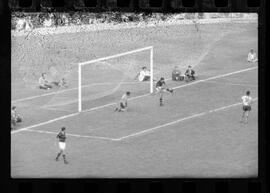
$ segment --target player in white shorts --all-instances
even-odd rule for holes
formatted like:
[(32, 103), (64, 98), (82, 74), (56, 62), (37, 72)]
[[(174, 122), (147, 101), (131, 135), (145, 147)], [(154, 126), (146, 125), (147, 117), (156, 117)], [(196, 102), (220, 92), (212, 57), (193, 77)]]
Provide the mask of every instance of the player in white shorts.
[(130, 92), (128, 91), (124, 94), (123, 94), (119, 103), (119, 107), (117, 107), (116, 106), (115, 111), (122, 112), (126, 110), (128, 106), (128, 105), (127, 101), (129, 96), (130, 96)]
[(242, 96), (242, 98), (243, 108), (242, 106), (243, 111), (241, 119), (240, 123), (241, 122), (247, 123), (248, 121), (249, 111), (250, 113), (251, 109), (252, 97), (250, 95), (250, 91), (248, 91), (247, 90), (246, 95)]
[(66, 159), (65, 151), (66, 147), (66, 134), (65, 132), (66, 128), (64, 127), (62, 127), (61, 130), (56, 137), (58, 139), (58, 143), (60, 151), (57, 155), (57, 157), (55, 159), (57, 162), (58, 160), (61, 155), (61, 153), (65, 164), (69, 164), (68, 163)]

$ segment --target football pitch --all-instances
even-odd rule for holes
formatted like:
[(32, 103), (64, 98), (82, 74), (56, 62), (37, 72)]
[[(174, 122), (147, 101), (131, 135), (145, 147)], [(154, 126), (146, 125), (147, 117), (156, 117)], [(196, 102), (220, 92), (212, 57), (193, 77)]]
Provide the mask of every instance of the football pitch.
[[(36, 36), (31, 36), (26, 39), (22, 37), (12, 37), (12, 104), (17, 106), (19, 113), (23, 115), (23, 122), (11, 135), (11, 177), (16, 178), (24, 177), (29, 178), (82, 178), (86, 177), (109, 178), (186, 177), (256, 177), (258, 173), (258, 68), (257, 63), (251, 64), (246, 62), (247, 54), (251, 48), (257, 51), (257, 24), (204, 24), (199, 26), (198, 32), (193, 25), (181, 25), (140, 29), (131, 29), (55, 35), (44, 37), (40, 44), (36, 44), (39, 40)], [(54, 89), (49, 91), (44, 91), (27, 87), (26, 82), (22, 81), (21, 72), (31, 68), (47, 69), (50, 62), (60, 64), (82, 62), (92, 59), (93, 54), (97, 57), (103, 57), (138, 48), (145, 47), (150, 45), (154, 47), (154, 77), (164, 76), (169, 87), (174, 88), (174, 94), (166, 93), (164, 97), (164, 106), (160, 107), (158, 95), (149, 94), (149, 83), (140, 83), (133, 81), (124, 82), (116, 91), (107, 96), (93, 99), (85, 103), (83, 112), (77, 113), (77, 103), (73, 103), (54, 108), (49, 108), (44, 105), (58, 94), (69, 96), (77, 93), (76, 87), (58, 91)], [(188, 64), (193, 65), (198, 79), (188, 83), (183, 81), (177, 82), (169, 80), (172, 68), (176, 65), (180, 66), (182, 71), (186, 68)], [(56, 136), (62, 126), (67, 126), (67, 157), (69, 164), (65, 165), (61, 159), (57, 163), (54, 159), (58, 151)], [(239, 123), (242, 113), (241, 96), (249, 89), (254, 100), (248, 124)], [(120, 113), (112, 111), (121, 96), (126, 90), (130, 90), (132, 94), (129, 103), (129, 107), (127, 112)], [(106, 89), (106, 85), (114, 80), (113, 74), (104, 84), (94, 85), (92, 90), (98, 90), (101, 85)], [(26, 50), (24, 56), (18, 53), (22, 53)]]

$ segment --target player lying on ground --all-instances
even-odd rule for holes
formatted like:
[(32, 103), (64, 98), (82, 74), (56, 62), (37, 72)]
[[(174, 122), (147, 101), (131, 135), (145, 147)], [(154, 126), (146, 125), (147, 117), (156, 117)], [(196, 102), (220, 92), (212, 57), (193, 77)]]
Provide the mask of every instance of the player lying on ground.
[(124, 94), (123, 94), (119, 103), (119, 107), (117, 107), (116, 106), (115, 111), (122, 112), (127, 110), (128, 105), (127, 101), (129, 96), (130, 96), (130, 92), (128, 91)]
[(22, 122), (22, 117), (18, 114), (16, 110), (16, 106), (12, 106), (11, 111), (11, 129), (15, 129), (15, 128), (17, 124), (18, 123)]
[(42, 89), (51, 89), (52, 87), (49, 83), (49, 82), (46, 77), (46, 73), (42, 73), (41, 77), (39, 79), (39, 88)]
[(142, 67), (142, 70), (136, 75), (135, 79), (138, 79), (140, 81), (146, 81), (150, 80), (150, 73), (149, 69), (148, 71), (146, 67)]
[(182, 73), (181, 72), (179, 68), (177, 67), (179, 66), (175, 66), (172, 72), (172, 80), (177, 81), (179, 81), (184, 80), (184, 76), (180, 74)]
[(256, 62), (258, 61), (258, 60), (257, 56), (253, 49), (251, 49), (248, 55), (247, 60), (249, 62), (253, 62), (251, 63)]
[(189, 64), (188, 68), (185, 73), (185, 79), (187, 82), (193, 80), (195, 80), (195, 72)]
[(54, 85), (60, 87), (58, 88), (62, 88), (67, 87), (67, 83), (65, 79), (66, 78), (62, 78), (60, 81), (56, 81), (52, 82)]
[(242, 97), (243, 108), (242, 106), (243, 111), (242, 116), (240, 122), (248, 123), (248, 119), (249, 113), (251, 110), (252, 97), (250, 95), (250, 91), (248, 91), (247, 90), (246, 95), (242, 96)]
[(61, 130), (56, 137), (57, 138), (60, 151), (57, 155), (57, 157), (55, 159), (57, 162), (59, 158), (62, 154), (63, 159), (65, 164), (69, 164), (68, 163), (66, 159), (65, 151), (66, 147), (66, 134), (65, 132), (66, 128), (64, 127), (62, 127)]
[(161, 106), (163, 106), (163, 93), (167, 91), (173, 94), (173, 89), (168, 88), (165, 82), (165, 80), (162, 76), (160, 79), (156, 84), (156, 94), (159, 94), (160, 98), (159, 97), (160, 105)]

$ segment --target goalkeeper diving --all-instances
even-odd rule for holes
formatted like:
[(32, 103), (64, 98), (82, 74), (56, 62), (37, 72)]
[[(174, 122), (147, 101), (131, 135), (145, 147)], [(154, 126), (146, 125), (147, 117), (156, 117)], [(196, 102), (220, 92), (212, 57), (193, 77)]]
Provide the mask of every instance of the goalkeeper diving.
[(119, 102), (119, 106), (115, 108), (115, 111), (122, 112), (126, 111), (128, 106), (128, 105), (127, 101), (130, 95), (130, 92), (128, 91), (124, 94), (123, 94)]

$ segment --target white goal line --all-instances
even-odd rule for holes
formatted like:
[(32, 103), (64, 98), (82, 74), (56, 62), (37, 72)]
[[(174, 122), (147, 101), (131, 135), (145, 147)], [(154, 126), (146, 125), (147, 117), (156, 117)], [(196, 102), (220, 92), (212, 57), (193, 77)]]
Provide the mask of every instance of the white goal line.
[[(23, 101), (30, 100), (34, 99), (58, 94), (71, 91), (76, 90), (78, 90), (78, 87), (73, 87), (75, 88), (63, 89), (65, 90), (60, 90), (53, 92), (37, 95), (24, 98), (12, 100), (12, 103), (22, 102)], [(84, 85), (82, 85), (82, 88), (93, 87), (91, 86), (106, 85), (111, 85), (118, 84), (118, 82), (105, 82), (103, 83), (95, 83)], [(123, 82), (120, 84), (141, 84), (150, 83), (145, 81), (144, 82), (132, 81), (134, 82), (130, 81), (125, 81), (127, 82)]]
[[(29, 126), (12, 131), (11, 134), (17, 133), (23, 131), (25, 131), (29, 129), (45, 125), (61, 120), (71, 117), (76, 116), (82, 113), (87, 112), (93, 111), (95, 110), (104, 108), (110, 106), (117, 104), (115, 102), (113, 103), (109, 103), (105, 105), (99, 106), (83, 111), (80, 113), (78, 112), (70, 114), (53, 119), (37, 124)], [(236, 74), (252, 70), (259, 68), (257, 67), (250, 67), (252, 68), (248, 68), (232, 72), (220, 75), (215, 76), (205, 79), (192, 82), (191, 83), (175, 87), (172, 89), (177, 89), (189, 86), (203, 82), (220, 78)], [(148, 93), (146, 94), (134, 97), (132, 97), (128, 100), (132, 100), (144, 97), (151, 95), (152, 94)]]

